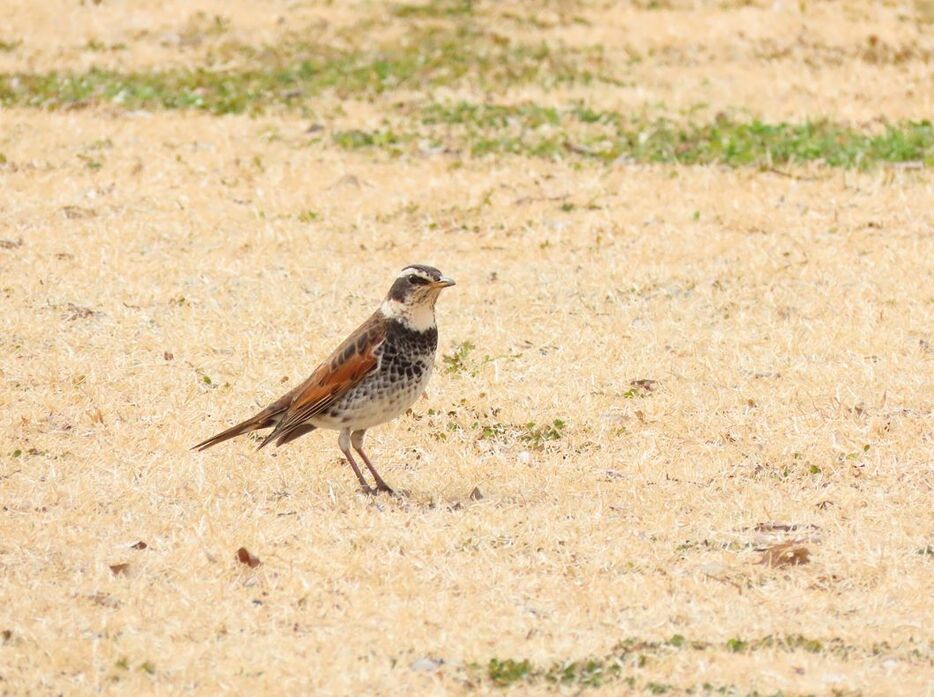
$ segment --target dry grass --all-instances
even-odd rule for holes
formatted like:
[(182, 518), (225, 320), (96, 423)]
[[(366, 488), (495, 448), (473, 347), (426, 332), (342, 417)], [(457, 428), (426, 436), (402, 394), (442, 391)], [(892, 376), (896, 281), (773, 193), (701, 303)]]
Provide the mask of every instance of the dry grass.
[[(0, 691), (12, 694), (148, 693), (427, 694), (536, 690), (575, 693), (584, 687), (578, 667), (567, 685), (549, 683), (552, 666), (595, 658), (607, 673), (593, 693), (931, 694), (934, 446), (934, 184), (928, 171), (797, 169), (785, 174), (698, 167), (589, 166), (516, 158), (458, 161), (444, 154), (399, 157), (340, 151), (325, 141), (311, 143), (302, 118), (9, 110), (0, 114), (0, 357)], [(414, 414), (371, 432), (370, 447), (388, 481), (410, 493), (402, 500), (363, 498), (330, 433), (315, 434), (278, 451), (257, 453), (246, 439), (197, 455), (187, 448), (297, 382), (378, 301), (398, 268), (411, 261), (433, 262), (460, 282), (440, 303), (440, 370)], [(236, 559), (242, 546), (261, 561), (255, 568)], [(878, 108), (910, 111), (914, 104), (884, 102)]]
[[(458, 0), (429, 0), (427, 13), (406, 14), (406, 8), (425, 6), (425, 2), (346, 2), (274, 0), (258, 3), (217, 0), (138, 0), (133, 3), (7, 0), (0, 42), (0, 73), (86, 70), (93, 66), (124, 71), (206, 66), (223, 71), (256, 66), (257, 56), (243, 47), (275, 51), (293, 39), (344, 49), (369, 48), (387, 41), (406, 41), (414, 27), (437, 26), (467, 18), (505, 42), (547, 43), (560, 52), (591, 49), (589, 68), (615, 79), (611, 89), (569, 84), (546, 89), (534, 84), (496, 92), (497, 99), (555, 104), (585, 99), (594, 107), (624, 111), (660, 110), (668, 114), (716, 115), (721, 110), (772, 120), (827, 118), (863, 123), (929, 118), (934, 109), (934, 82), (930, 78), (930, 62), (934, 57), (934, 13), (928, 0), (903, 3), (844, 0), (678, 2), (650, 0), (621, 5), (607, 2), (470, 2)], [(471, 100), (489, 93), (471, 84), (457, 86), (452, 96)], [(473, 10), (467, 15), (456, 10), (472, 4)]]

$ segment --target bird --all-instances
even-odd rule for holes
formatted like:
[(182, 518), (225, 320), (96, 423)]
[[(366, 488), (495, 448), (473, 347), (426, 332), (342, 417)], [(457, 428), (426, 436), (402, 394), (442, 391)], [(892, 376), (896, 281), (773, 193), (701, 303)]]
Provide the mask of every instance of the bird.
[[(394, 490), (383, 480), (363, 449), (364, 437), (368, 429), (392, 420), (405, 412), (424, 392), (433, 370), (438, 337), (434, 306), (442, 290), (455, 285), (455, 281), (432, 266), (413, 264), (402, 269), (378, 309), (352, 332), (304, 381), (251, 417), (195, 445), (192, 449), (201, 451), (240, 435), (261, 429), (272, 428), (259, 445), (259, 450), (271, 443), (281, 446), (317, 429), (339, 430), (338, 446), (359, 481), (364, 492), (371, 495), (381, 492), (393, 494)], [(375, 488), (370, 486), (353, 455), (351, 447), (357, 452), (374, 479)]]

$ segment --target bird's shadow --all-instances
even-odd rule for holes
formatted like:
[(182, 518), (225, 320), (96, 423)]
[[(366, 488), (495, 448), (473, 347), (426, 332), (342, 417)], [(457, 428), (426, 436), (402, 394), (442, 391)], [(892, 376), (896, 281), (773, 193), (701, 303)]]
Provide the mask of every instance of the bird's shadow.
[(397, 489), (392, 493), (380, 492), (374, 495), (367, 496), (368, 503), (379, 510), (415, 510), (456, 512), (465, 510), (475, 505), (484, 498), (477, 486), (465, 496), (446, 497), (431, 493), (401, 489)]

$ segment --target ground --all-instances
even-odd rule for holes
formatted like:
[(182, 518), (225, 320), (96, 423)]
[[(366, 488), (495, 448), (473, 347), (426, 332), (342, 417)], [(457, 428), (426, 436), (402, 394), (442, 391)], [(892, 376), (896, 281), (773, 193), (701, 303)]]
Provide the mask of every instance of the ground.
[[(934, 695), (934, 520), (931, 503), (934, 484), (934, 161), (931, 2), (522, 3), (86, 2), (8, 2), (0, 46), (0, 694), (517, 694)], [(380, 300), (401, 266), (414, 262), (435, 264), (459, 283), (439, 300), (439, 364), (427, 394), (408, 415), (370, 432), (368, 450), (400, 497), (365, 497), (328, 431), (261, 453), (248, 437), (196, 454), (191, 445), (249, 415), (302, 379)]]

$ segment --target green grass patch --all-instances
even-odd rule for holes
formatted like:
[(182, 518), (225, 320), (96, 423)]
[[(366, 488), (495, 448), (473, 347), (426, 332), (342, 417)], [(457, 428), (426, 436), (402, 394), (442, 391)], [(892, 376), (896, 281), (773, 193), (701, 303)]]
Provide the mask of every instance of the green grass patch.
[[(757, 695), (761, 693), (744, 691), (733, 685), (725, 686), (703, 685), (677, 686), (666, 683), (639, 681), (638, 669), (660, 658), (685, 651), (708, 652), (751, 653), (764, 650), (776, 650), (791, 653), (801, 652), (832, 655), (843, 660), (852, 655), (867, 656), (885, 655), (891, 652), (891, 647), (864, 649), (844, 644), (839, 638), (822, 642), (799, 635), (769, 636), (748, 640), (733, 638), (721, 643), (690, 640), (681, 635), (674, 635), (666, 641), (645, 641), (630, 639), (620, 642), (607, 656), (571, 661), (558, 661), (545, 665), (540, 665), (526, 659), (494, 658), (483, 664), (470, 664), (467, 669), (475, 681), (488, 681), (499, 688), (527, 684), (543, 684), (586, 687), (598, 687), (608, 684), (623, 683), (631, 690), (638, 688), (642, 693)], [(926, 661), (929, 656), (915, 649), (905, 654), (906, 659)]]
[(538, 424), (531, 422), (519, 425), (497, 422), (488, 422), (484, 423), (478, 420), (473, 423), (472, 428), (479, 431), (479, 440), (488, 440), (521, 442), (531, 449), (540, 450), (545, 449), (547, 443), (559, 440), (563, 437), (567, 422), (556, 418), (552, 423)]
[(816, 162), (836, 167), (865, 169), (883, 163), (934, 164), (934, 129), (930, 120), (903, 121), (868, 130), (827, 120), (798, 123), (776, 123), (719, 116), (710, 122), (682, 121), (597, 109), (584, 104), (545, 105), (431, 101), (430, 93), (438, 87), (465, 85), (494, 94), (510, 87), (533, 83), (546, 89), (560, 83), (619, 82), (618, 78), (600, 73), (605, 69), (600, 48), (576, 49), (516, 42), (471, 22), (472, 4), (458, 0), (435, 0), (427, 4), (397, 5), (393, 12), (429, 19), (412, 21), (404, 40), (348, 49), (315, 44), (297, 36), (279, 45), (259, 48), (235, 44), (222, 44), (210, 60), (249, 67), (225, 70), (207, 67), (124, 73), (96, 68), (82, 73), (32, 73), (0, 74), (0, 106), (50, 109), (105, 106), (128, 109), (200, 110), (215, 114), (260, 113), (274, 109), (311, 112), (324, 101), (320, 96), (366, 99), (397, 90), (420, 96), (388, 107), (385, 122), (376, 129), (348, 129), (329, 133), (335, 146), (348, 150), (381, 150), (393, 155), (447, 153), (478, 158), (508, 156), (600, 162), (623, 162), (771, 167)]
[(486, 672), (488, 677), (495, 685), (502, 686), (507, 686), (514, 683), (527, 680), (533, 671), (531, 663), (527, 660), (518, 661), (511, 659), (502, 660), (494, 658), (489, 661)]
[(442, 357), (446, 373), (451, 374), (458, 374), (470, 372), (468, 365), (468, 358), (475, 348), (475, 345), (469, 341), (465, 341), (458, 345), (451, 354), (447, 354)]
[[(865, 169), (883, 163), (915, 162), (929, 166), (934, 164), (934, 127), (929, 120), (900, 122), (872, 132), (829, 121), (769, 124), (758, 120), (743, 121), (720, 117), (711, 123), (680, 123), (662, 118), (627, 117), (617, 112), (600, 112), (579, 105), (560, 109), (529, 104), (510, 106), (482, 104), (427, 104), (414, 118), (404, 115), (395, 133), (397, 142), (430, 143), (436, 149), (466, 153), (474, 157), (513, 155), (548, 159), (579, 159), (608, 163), (618, 161), (690, 165), (723, 164), (734, 167), (749, 166), (764, 167), (814, 162), (836, 167)], [(361, 135), (351, 147), (369, 147), (369, 140)]]
[(192, 109), (216, 113), (258, 113), (274, 108), (309, 108), (315, 96), (329, 90), (342, 97), (355, 96), (365, 97), (396, 89), (425, 90), (468, 83), (488, 90), (537, 82), (544, 85), (591, 81), (598, 78), (590, 66), (599, 67), (599, 51), (556, 48), (545, 43), (523, 44), (463, 21), (423, 26), (414, 25), (403, 40), (364, 48), (340, 49), (300, 39), (260, 48), (234, 43), (224, 44), (213, 53), (209, 62), (245, 64), (249, 68), (222, 70), (209, 67), (132, 72), (94, 69), (79, 73), (56, 72), (0, 74), (0, 105), (7, 107), (35, 107), (51, 109), (80, 106), (107, 105), (130, 109)]
[(390, 9), (391, 14), (400, 18), (443, 18), (458, 17), (466, 15), (472, 15), (474, 10), (474, 0), (432, 0), (426, 3), (409, 3), (393, 5)]
[(566, 426), (566, 422), (560, 419), (556, 419), (550, 424), (537, 425), (533, 422), (528, 422), (522, 428), (522, 432), (520, 436), (520, 440), (525, 443), (536, 449), (542, 449), (547, 442), (552, 441), (560, 440), (564, 433)]
[[(497, 686), (502, 687), (525, 683), (546, 683), (554, 685), (577, 685), (583, 687), (598, 687), (606, 683), (621, 679), (624, 664), (616, 660), (594, 659), (554, 663), (546, 668), (537, 667), (528, 660), (498, 659), (493, 657), (483, 669), (473, 665), (472, 669)], [(635, 680), (629, 677), (630, 686), (635, 686)]]
[(596, 110), (578, 105), (561, 109), (530, 104), (510, 106), (462, 103), (430, 105), (421, 110), (421, 130), (433, 129), (432, 137), (451, 148), (461, 146), (474, 156), (516, 154), (537, 157), (582, 158), (603, 161), (625, 159), (641, 162), (685, 164), (770, 165), (820, 161), (834, 167), (863, 168), (882, 162), (920, 162), (934, 165), (934, 128), (929, 120), (904, 122), (886, 125), (881, 131), (871, 132), (828, 121), (771, 124), (756, 120), (744, 121), (720, 117), (709, 123), (678, 123), (665, 119), (631, 118), (617, 112)]
[(371, 131), (354, 130), (340, 131), (333, 134), (333, 141), (338, 147), (349, 150), (364, 148), (378, 148), (395, 155), (403, 154), (403, 144), (413, 142), (414, 136), (407, 134), (400, 134), (390, 129), (383, 129)]

